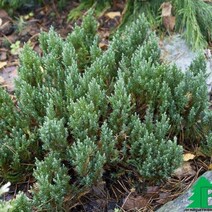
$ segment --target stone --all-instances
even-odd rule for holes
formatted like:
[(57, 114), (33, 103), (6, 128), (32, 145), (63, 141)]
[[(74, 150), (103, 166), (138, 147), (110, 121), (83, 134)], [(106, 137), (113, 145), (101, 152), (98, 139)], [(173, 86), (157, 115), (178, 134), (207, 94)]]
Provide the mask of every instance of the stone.
[[(180, 196), (174, 200), (169, 202), (164, 205), (159, 209), (155, 212), (184, 212), (188, 205), (189, 205), (193, 202), (188, 199), (192, 196), (193, 193), (192, 188), (193, 184), (190, 189)], [(212, 182), (212, 171), (208, 171), (201, 176), (204, 176), (210, 182)], [(212, 205), (212, 198), (208, 198), (209, 205)], [(200, 178), (196, 179), (199, 180), (199, 179)], [(208, 210), (203, 210), (206, 211)], [(193, 208), (192, 210), (194, 210)]]
[[(186, 70), (194, 59), (198, 56), (199, 52), (195, 52), (191, 50), (191, 49), (187, 44), (185, 40), (180, 34), (175, 34), (175, 35), (165, 38), (160, 44), (162, 56), (162, 60), (166, 63), (176, 64), (176, 66), (182, 70), (184, 73)], [(206, 58), (207, 71), (208, 77), (206, 81), (208, 88), (208, 92), (211, 92), (212, 88), (212, 63), (211, 50), (206, 48), (205, 53), (207, 53)]]

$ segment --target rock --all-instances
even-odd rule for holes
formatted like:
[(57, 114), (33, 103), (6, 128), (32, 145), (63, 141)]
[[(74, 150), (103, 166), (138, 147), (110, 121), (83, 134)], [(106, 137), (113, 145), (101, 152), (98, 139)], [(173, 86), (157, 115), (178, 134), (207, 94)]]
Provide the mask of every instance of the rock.
[[(186, 71), (186, 70), (194, 59), (198, 56), (198, 52), (195, 52), (191, 50), (188, 46), (186, 42), (182, 37), (181, 35), (177, 34), (163, 40), (161, 46), (162, 60), (165, 62), (174, 64), (184, 72)], [(207, 65), (207, 71), (208, 77), (206, 81), (209, 93), (212, 89), (212, 57), (207, 57), (206, 55)], [(209, 48), (206, 52), (210, 51)], [(211, 52), (208, 53), (211, 55)]]
[[(192, 196), (193, 192), (193, 190), (192, 190), (194, 183), (191, 188), (183, 194), (174, 200), (169, 202), (164, 205), (159, 209), (155, 212), (184, 212), (188, 205), (189, 205), (193, 202), (188, 199)], [(201, 176), (204, 176), (210, 182), (212, 182), (212, 171), (208, 171)], [(212, 198), (208, 198), (209, 204), (210, 205), (212, 205)], [(198, 178), (196, 182), (200, 179)], [(208, 210), (203, 210), (206, 211)], [(193, 208), (192, 210), (194, 210)]]

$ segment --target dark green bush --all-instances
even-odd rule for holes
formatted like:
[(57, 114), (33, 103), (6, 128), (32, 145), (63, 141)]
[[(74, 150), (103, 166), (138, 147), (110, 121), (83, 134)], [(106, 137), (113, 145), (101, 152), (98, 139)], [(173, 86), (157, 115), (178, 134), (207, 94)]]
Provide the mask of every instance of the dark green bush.
[(32, 9), (36, 4), (44, 2), (41, 0), (0, 0), (0, 7), (6, 9), (9, 13), (13, 14), (12, 13), (18, 9), (22, 9), (21, 10), (30, 8)]
[(76, 8), (72, 9), (68, 15), (68, 21), (73, 20), (79, 18), (82, 14), (84, 9), (85, 10), (89, 10), (87, 9), (91, 8), (95, 9), (95, 13), (97, 16), (101, 14), (112, 6), (112, 0), (80, 0), (79, 3), (79, 4)]
[(80, 193), (88, 189), (93, 185), (102, 180), (104, 173), (110, 171), (108, 167), (126, 167), (130, 170), (139, 174), (146, 180), (159, 180), (169, 177), (173, 171), (181, 164), (183, 150), (181, 145), (200, 145), (201, 141), (208, 143), (208, 148), (211, 148), (209, 136), (212, 126), (207, 124), (211, 114), (208, 109), (207, 88), (205, 81), (205, 63), (203, 57), (198, 57), (184, 74), (177, 67), (163, 64), (160, 60), (160, 51), (157, 44), (157, 37), (149, 29), (149, 25), (143, 15), (122, 32), (117, 32), (106, 51), (102, 51), (98, 46), (99, 39), (96, 35), (97, 25), (93, 23), (94, 20), (90, 12), (85, 18), (81, 27), (76, 27), (73, 33), (64, 40), (52, 29), (47, 33), (42, 33), (39, 40), (42, 51), (41, 57), (26, 45), (20, 58), (19, 78), (16, 83), (16, 105), (10, 98), (8, 94), (0, 88), (0, 139), (1, 143), (0, 152), (0, 173), (5, 180), (20, 180), (24, 173), (31, 174), (34, 166), (34, 175), (36, 182), (33, 188), (33, 199), (31, 203), (37, 210), (58, 211), (63, 211), (67, 204), (72, 206)]
[(33, 4), (34, 4), (34, 0), (12, 0), (14, 1), (8, 0), (0, 0), (0, 6), (2, 7), (6, 6), (10, 6), (10, 7), (15, 9), (24, 5), (25, 4), (30, 4), (28, 5)]
[[(11, 14), (18, 10), (19, 11), (25, 12), (28, 11), (33, 10), (35, 7), (40, 6), (44, 4), (49, 4), (52, 2), (48, 0), (0, 0), (0, 7), (5, 9)], [(64, 8), (65, 4), (67, 4), (67, 0), (60, 0), (56, 1), (58, 9), (60, 9)]]

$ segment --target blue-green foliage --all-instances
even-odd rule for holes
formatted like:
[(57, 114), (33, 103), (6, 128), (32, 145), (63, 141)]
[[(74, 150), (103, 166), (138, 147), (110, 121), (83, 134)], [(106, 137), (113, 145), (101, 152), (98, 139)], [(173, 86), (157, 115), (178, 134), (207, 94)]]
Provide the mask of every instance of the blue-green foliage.
[(46, 157), (45, 157), (44, 161), (36, 161), (35, 166), (36, 164), (36, 168), (34, 172), (34, 175), (37, 181), (34, 187), (33, 195), (34, 194), (33, 202), (38, 208), (39, 209), (50, 211), (60, 211), (62, 210), (63, 200), (65, 195), (66, 195), (70, 188), (69, 183), (70, 178), (68, 175), (68, 170), (65, 166), (61, 164), (61, 161), (57, 154), (53, 152), (52, 152)]
[[(42, 33), (39, 38), (42, 51), (42, 57), (34, 52), (29, 46), (25, 46), (20, 60), (19, 77), (16, 83), (16, 106), (7, 93), (0, 88), (0, 130), (1, 134), (0, 165), (1, 175), (7, 180), (12, 175), (14, 180), (20, 179), (20, 173), (26, 172), (34, 164), (34, 176), (37, 182), (33, 187), (33, 206), (39, 210), (56, 211), (64, 211), (64, 197), (69, 194), (69, 204), (73, 203), (82, 191), (101, 181), (104, 173), (111, 167), (122, 165), (139, 174), (146, 180), (158, 180), (169, 177), (172, 172), (181, 164), (183, 148), (178, 144), (198, 144), (202, 141), (206, 147), (211, 148), (211, 125), (206, 124), (211, 121), (208, 109), (207, 90), (205, 79), (205, 63), (202, 57), (197, 58), (188, 69), (186, 73), (182, 73), (177, 67), (163, 64), (160, 60), (160, 52), (156, 35), (149, 30), (149, 25), (143, 15), (123, 32), (118, 32), (113, 38), (107, 50), (103, 51), (98, 46), (99, 39), (96, 35), (97, 25), (89, 11), (81, 27), (77, 27), (64, 41), (52, 28), (49, 33)], [(26, 169), (22, 168), (26, 163)]]
[(88, 137), (84, 139), (80, 139), (75, 142), (69, 152), (71, 164), (75, 167), (77, 173), (80, 177), (79, 182), (79, 184), (83, 185), (87, 187), (97, 182), (101, 179), (103, 171), (103, 167), (105, 163), (105, 156), (103, 151), (103, 153), (99, 151), (98, 146), (95, 141), (96, 140), (93, 141)]
[(11, 201), (10, 202), (11, 209), (8, 211), (15, 212), (31, 212), (32, 210), (32, 202), (24, 193), (20, 192), (16, 197), (16, 198)]
[[(154, 124), (153, 122), (153, 118), (152, 114), (148, 113), (145, 118), (145, 120), (142, 124), (138, 116), (133, 116), (133, 121), (134, 125), (132, 126), (132, 130), (130, 136), (131, 149), (130, 150), (131, 156), (129, 159), (129, 163), (132, 163), (137, 169), (141, 175), (147, 178), (156, 178), (160, 177), (167, 176), (172, 172), (172, 168), (179, 164), (179, 158), (175, 157), (178, 155), (182, 155), (182, 148), (176, 146), (177, 141), (175, 137), (172, 141), (168, 139), (165, 139), (167, 134), (170, 127), (168, 123), (167, 116), (162, 114), (162, 118)], [(142, 163), (139, 161), (143, 161)]]
[[(3, 201), (1, 198), (0, 203), (0, 211), (5, 212), (18, 212), (22, 211), (27, 212), (31, 212), (32, 210), (32, 202), (24, 193), (20, 192), (19, 192), (17, 196), (16, 194), (16, 198), (8, 201)], [(8, 182), (7, 184), (1, 187), (0, 190), (0, 195), (1, 195), (7, 192), (9, 184)]]
[[(65, 154), (67, 146), (68, 146), (67, 139), (68, 134), (67, 130), (64, 126), (64, 122), (63, 119), (59, 120), (55, 118), (54, 119), (50, 119), (47, 117), (43, 125), (40, 129), (40, 137), (43, 143), (43, 149), (47, 150), (45, 151), (59, 152), (61, 155), (61, 157)], [(60, 149), (60, 151), (57, 150)]]

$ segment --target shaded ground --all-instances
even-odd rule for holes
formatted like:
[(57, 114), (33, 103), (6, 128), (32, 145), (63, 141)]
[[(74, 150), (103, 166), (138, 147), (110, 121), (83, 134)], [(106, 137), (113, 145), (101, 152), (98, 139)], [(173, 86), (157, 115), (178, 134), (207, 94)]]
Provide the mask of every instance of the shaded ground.
[[(77, 204), (70, 210), (75, 211), (112, 211), (116, 208), (119, 208), (123, 211), (128, 211), (133, 209), (138, 211), (152, 211), (169, 201), (174, 199), (191, 186), (198, 176), (207, 170), (212, 169), (212, 163), (209, 159), (202, 156), (200, 152), (196, 148), (195, 152), (190, 153), (192, 157), (185, 153), (184, 162), (183, 166), (176, 171), (170, 179), (156, 184), (150, 182), (146, 183), (138, 176), (129, 170), (128, 174), (123, 174), (119, 166), (120, 171), (117, 170), (116, 177), (119, 176), (119, 180), (113, 180), (113, 178), (109, 173), (105, 173), (102, 182), (95, 186), (90, 190), (83, 193)], [(67, 23), (67, 16), (70, 10), (78, 4), (71, 1), (63, 11), (58, 11), (55, 5), (46, 5), (42, 7), (34, 9), (33, 14), (23, 10), (21, 14), (16, 14), (12, 19), (4, 10), (0, 9), (0, 20), (2, 20), (0, 27), (0, 86), (5, 87), (12, 95), (14, 91), (14, 80), (17, 76), (17, 70), (19, 63), (18, 56), (24, 43), (28, 43), (32, 46), (34, 50), (40, 53), (38, 42), (38, 36), (41, 31), (48, 31), (51, 25), (64, 38), (72, 31), (74, 23)], [(124, 9), (124, 5), (122, 1), (117, 1), (116, 5), (99, 18), (99, 34), (101, 38), (100, 47), (106, 49), (108, 44), (108, 40), (111, 30), (115, 28), (119, 23), (121, 18), (121, 13)], [(5, 200), (10, 199), (19, 191), (23, 191), (30, 197), (30, 187), (34, 182), (33, 177), (27, 177), (25, 182), (20, 182), (12, 186), (9, 193), (4, 196)], [(80, 24), (80, 19), (75, 22)]]

